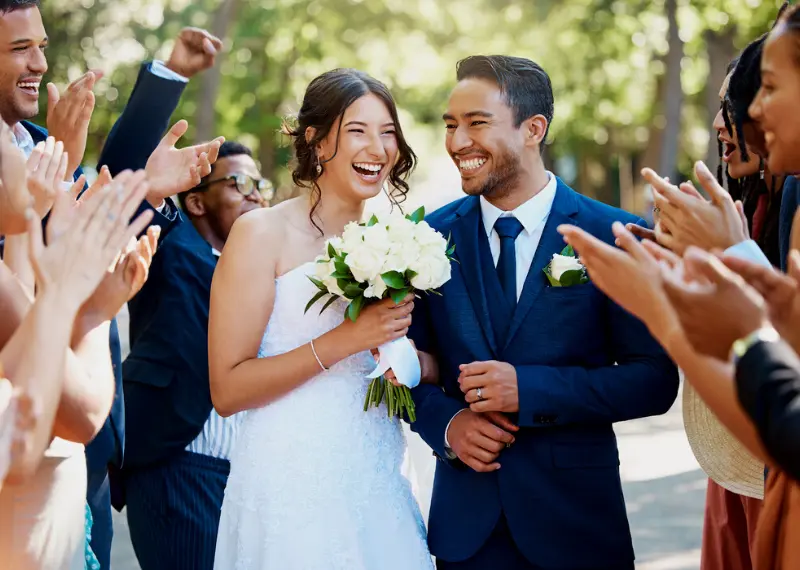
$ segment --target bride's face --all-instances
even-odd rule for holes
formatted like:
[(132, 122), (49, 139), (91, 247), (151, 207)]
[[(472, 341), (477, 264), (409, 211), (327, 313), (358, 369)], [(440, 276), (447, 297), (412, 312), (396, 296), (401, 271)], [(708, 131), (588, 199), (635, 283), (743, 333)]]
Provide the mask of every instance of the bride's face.
[(335, 121), (328, 135), (321, 143), (318, 150), (323, 170), (318, 182), (323, 191), (334, 192), (347, 199), (364, 200), (374, 197), (380, 192), (398, 158), (398, 146), (395, 124), (387, 107), (381, 99), (373, 94), (367, 94), (358, 99), (346, 109), (341, 118)]

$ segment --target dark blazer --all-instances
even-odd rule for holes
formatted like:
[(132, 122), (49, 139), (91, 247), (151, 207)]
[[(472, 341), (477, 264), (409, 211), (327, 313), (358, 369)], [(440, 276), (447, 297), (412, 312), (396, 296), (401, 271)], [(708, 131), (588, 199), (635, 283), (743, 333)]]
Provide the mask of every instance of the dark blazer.
[[(179, 101), (185, 87), (184, 83), (158, 77), (150, 72), (150, 64), (143, 64), (128, 103), (112, 129), (101, 153), (98, 168), (107, 165), (113, 176), (126, 169), (141, 169), (169, 126), (169, 120)], [(125, 435), (125, 423), (121, 367), (121, 350), (115, 320), (112, 326), (111, 350), (116, 382), (115, 397), (109, 417), (99, 434), (86, 449), (90, 469), (105, 469), (109, 462), (119, 467), (122, 463)], [(149, 207), (145, 202), (140, 208), (140, 212)]]
[(739, 401), (754, 423), (764, 446), (772, 458), (795, 480), (800, 481), (800, 359), (791, 347), (784, 342), (760, 342), (753, 345), (736, 365), (736, 382)]
[(208, 321), (211, 284), (217, 258), (211, 247), (197, 232), (192, 223), (178, 214), (179, 218), (160, 245), (152, 263), (148, 280), (142, 289), (129, 303), (131, 342), (131, 351), (123, 365), (124, 388), (128, 431), (125, 454), (125, 469), (143, 466), (172, 457), (186, 447), (200, 432), (212, 409), (207, 356)]
[(794, 216), (800, 202), (800, 180), (793, 176), (788, 176), (784, 182), (780, 214), (779, 229), (781, 268), (783, 271), (787, 271), (787, 260), (790, 247), (791, 228)]
[[(549, 287), (543, 271), (555, 253), (560, 253), (565, 244), (556, 227), (569, 222), (612, 244), (612, 222), (643, 222), (632, 215), (579, 195), (559, 180), (554, 203), (504, 340), (497, 337), (492, 320), (500, 301), (489, 296), (492, 262), (479, 252), (488, 248), (478, 197), (466, 197), (426, 217), (429, 224), (455, 243), (458, 262), (453, 264), (452, 278), (441, 290), (442, 296), (425, 296), (416, 303), (410, 335), (421, 350), (433, 353), (439, 362), (441, 387), (423, 384), (412, 391), (417, 411), (417, 421), (411, 425), (438, 455), (429, 523), (429, 543), (432, 555), (447, 561), (463, 561), (473, 556), (489, 537), (503, 512), (518, 548), (536, 567), (585, 568), (630, 567), (634, 558), (620, 478), (617, 443), (612, 423), (666, 412), (674, 402), (678, 388), (678, 371), (642, 324), (603, 295), (591, 282), (565, 288)], [(514, 444), (500, 454), (501, 470), (491, 473), (478, 473), (457, 462), (445, 461), (444, 430), (455, 413), (467, 406), (457, 383), (460, 364), (493, 360), (508, 362), (516, 367), (519, 389), (519, 413), (510, 415), (521, 427)]]

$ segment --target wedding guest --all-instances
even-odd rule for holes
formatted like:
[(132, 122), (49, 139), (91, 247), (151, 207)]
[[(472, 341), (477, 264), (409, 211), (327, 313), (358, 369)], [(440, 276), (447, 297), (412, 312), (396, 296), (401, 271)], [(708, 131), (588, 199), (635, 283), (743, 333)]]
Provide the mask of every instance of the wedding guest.
[[(182, 31), (166, 64), (156, 61), (144, 64), (126, 109), (111, 132), (100, 158), (100, 164), (109, 166), (111, 175), (115, 175), (125, 168), (143, 168), (167, 127), (169, 119), (189, 78), (212, 65), (222, 42), (201, 30), (187, 29)], [(11, 127), (16, 143), (28, 155), (37, 143), (47, 137), (47, 131), (27, 121), (38, 113), (39, 86), (47, 67), (45, 51), (48, 42), (37, 0), (0, 0), (0, 44), (14, 44), (14, 50), (0, 55), (0, 113)], [(116, 319), (111, 320), (109, 335), (114, 374), (114, 396), (110, 416), (101, 392), (84, 391), (80, 409), (91, 411), (90, 419), (75, 436), (82, 444), (91, 441), (86, 451), (89, 480), (87, 499), (92, 509), (94, 524), (92, 545), (104, 570), (109, 569), (112, 529), (108, 466), (121, 465), (124, 442), (124, 423), (120, 369), (121, 353)], [(54, 138), (63, 142), (70, 159), (70, 167), (76, 166), (75, 179), (81, 174), (79, 166), (85, 149), (88, 125), (94, 103), (93, 87), (99, 73), (89, 72), (73, 82), (61, 96), (54, 86), (48, 86), (49, 96), (47, 126)], [(208, 162), (202, 153), (214, 154), (214, 148), (198, 148), (193, 165), (189, 152), (179, 153), (173, 148), (164, 148), (161, 171), (167, 178), (180, 171), (187, 178), (190, 168), (211, 168), (199, 163)], [(198, 182), (194, 176), (176, 187), (175, 180), (154, 180), (151, 172), (151, 192), (147, 198), (154, 206), (160, 206), (165, 195), (189, 188)], [(186, 128), (176, 126), (178, 135), (172, 145)], [(78, 107), (84, 109), (80, 114), (72, 111)]]
[(224, 142), (212, 170), (195, 189), (179, 194), (182, 211), (164, 235), (145, 287), (129, 303), (131, 338), (131, 352), (123, 364), (127, 433), (124, 471), (127, 516), (133, 547), (142, 569), (212, 570), (221, 507), (240, 416), (220, 417), (213, 408), (210, 394), (207, 353), (210, 292), (213, 273), (232, 226), (242, 214), (264, 206), (271, 186), (261, 175), (249, 149), (239, 143)]
[[(148, 191), (144, 173), (120, 175), (113, 188), (96, 191), (76, 209), (67, 194), (58, 190), (48, 226), (48, 247), (43, 246), (39, 218), (31, 212), (26, 214), (32, 266), (36, 279), (37, 298), (32, 305), (22, 286), (11, 276), (0, 281), (3, 313), (1, 360), (8, 376), (32, 397), (42, 426), (30, 443), (30, 459), (16, 486), (5, 487), (0, 497), (0, 568), (83, 568), (84, 543), (83, 526), (85, 502), (86, 469), (81, 446), (52, 437), (47, 426), (59, 421), (56, 408), (63, 405), (63, 389), (74, 376), (88, 377), (88, 389), (111, 378), (110, 356), (107, 341), (108, 321), (100, 319), (92, 309), (98, 306), (98, 300), (115, 299), (115, 290), (108, 276), (108, 267), (133, 236), (142, 231), (151, 218), (149, 213), (140, 215), (130, 227), (127, 223)], [(17, 171), (16, 180), (26, 185), (24, 156), (10, 144), (10, 137), (5, 133), (2, 140), (9, 141), (2, 158), (4, 176), (10, 168)], [(32, 339), (29, 318), (48, 295), (47, 290), (55, 291), (57, 305), (46, 303), (38, 319), (47, 319), (47, 328)], [(47, 350), (48, 356), (25, 365), (23, 343), (33, 341)], [(9, 208), (4, 212), (13, 221), (2, 229), (6, 234), (18, 231), (22, 225), (20, 213)], [(53, 186), (59, 187), (64, 170), (50, 180)], [(54, 374), (59, 380), (54, 387), (51, 379)], [(0, 264), (2, 271), (7, 272), (6, 265)]]

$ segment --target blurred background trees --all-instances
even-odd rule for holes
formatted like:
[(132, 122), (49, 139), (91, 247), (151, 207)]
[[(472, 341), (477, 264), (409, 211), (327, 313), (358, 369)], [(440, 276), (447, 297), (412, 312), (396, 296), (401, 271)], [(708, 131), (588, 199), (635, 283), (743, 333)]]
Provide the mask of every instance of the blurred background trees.
[(777, 13), (779, 0), (462, 0), (456, 3), (445, 0), (138, 0), (44, 0), (42, 10), (50, 38), (48, 79), (62, 86), (88, 68), (102, 68), (107, 74), (100, 84), (85, 164), (92, 164), (134, 84), (141, 61), (155, 57), (165, 59), (179, 30), (186, 25), (204, 27), (224, 39), (226, 47), (215, 69), (191, 81), (174, 119), (187, 118), (192, 126), (187, 140), (202, 140), (220, 134), (253, 146), (265, 175), (274, 181), (280, 200), (293, 194), (286, 166), (290, 156), (288, 141), (277, 132), (283, 119), (297, 109), (305, 86), (316, 74), (334, 67), (357, 67), (388, 83), (401, 108), (403, 127), (421, 160), (412, 185), (411, 202), (437, 205), (459, 195), (458, 174), (444, 151), (441, 115), (454, 80), (455, 62), (474, 53), (503, 53), (533, 58), (551, 74), (556, 98), (556, 113), (546, 157), (550, 168), (581, 192), (644, 215), (648, 209), (637, 171), (645, 164), (676, 178), (690, 176), (693, 161), (706, 158), (715, 168), (718, 148), (709, 126), (719, 107), (718, 94), (728, 61), (748, 42), (768, 30)]

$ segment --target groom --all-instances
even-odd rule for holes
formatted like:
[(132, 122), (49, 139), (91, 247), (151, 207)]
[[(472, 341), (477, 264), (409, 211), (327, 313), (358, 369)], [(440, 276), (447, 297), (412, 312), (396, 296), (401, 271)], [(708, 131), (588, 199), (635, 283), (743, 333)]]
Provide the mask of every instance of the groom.
[(411, 333), (424, 362), (436, 361), (440, 385), (422, 384), (413, 391), (418, 420), (411, 426), (433, 449), (438, 459), (429, 520), (429, 544), (440, 570), (529, 569), (634, 569), (634, 556), (620, 479), (618, 450), (612, 423), (666, 412), (674, 402), (678, 387), (678, 372), (641, 323), (605, 297), (591, 282), (565, 287), (551, 286), (543, 270), (565, 244), (555, 228), (564, 223), (574, 224), (612, 244), (611, 223), (640, 221), (631, 215), (578, 194), (545, 169), (541, 155), (553, 114), (553, 95), (549, 76), (531, 60), (504, 56), (472, 56), (458, 63), (456, 83), (445, 116), (447, 149), (460, 172), (465, 197), (431, 214), (426, 221), (457, 245), (452, 279), (442, 289), (443, 296), (427, 296), (417, 302)]

